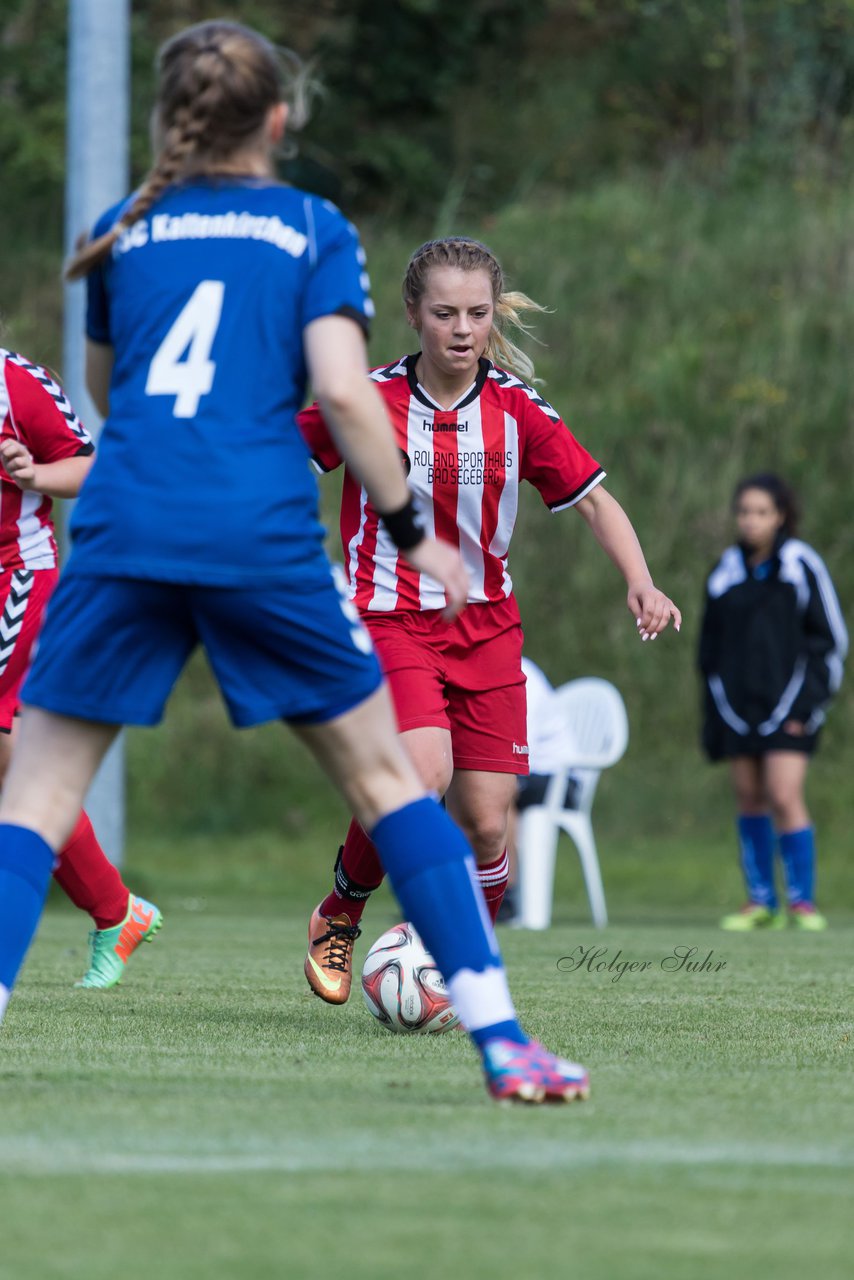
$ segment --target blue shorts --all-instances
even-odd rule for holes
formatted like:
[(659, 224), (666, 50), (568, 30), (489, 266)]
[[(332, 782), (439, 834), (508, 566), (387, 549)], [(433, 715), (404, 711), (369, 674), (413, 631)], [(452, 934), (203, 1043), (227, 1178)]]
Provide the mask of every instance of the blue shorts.
[(63, 575), (49, 604), (32, 669), (22, 689), (21, 702), (63, 715), (109, 724), (153, 725), (159, 722), (174, 684), (196, 645), (203, 645), (234, 725), (242, 728), (278, 719), (307, 724), (325, 722), (355, 707), (379, 688), (383, 676), (367, 633), (343, 593), (340, 573), (324, 561), (316, 574), (301, 585), (234, 588), (91, 576), (72, 571)]

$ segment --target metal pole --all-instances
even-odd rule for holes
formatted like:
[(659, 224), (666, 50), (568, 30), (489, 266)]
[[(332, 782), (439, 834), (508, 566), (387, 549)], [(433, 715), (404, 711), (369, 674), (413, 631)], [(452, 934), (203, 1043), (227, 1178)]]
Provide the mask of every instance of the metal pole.
[[(65, 252), (70, 252), (79, 234), (90, 229), (97, 216), (126, 194), (129, 176), (128, 153), (129, 114), (130, 0), (70, 0), (66, 149)], [(124, 746), (120, 737), (106, 756), (87, 797), (86, 806), (107, 856), (117, 865), (122, 861), (125, 823)], [(65, 286), (63, 376), (69, 399), (95, 439), (103, 424), (85, 388), (84, 363), (85, 285), (78, 283)]]

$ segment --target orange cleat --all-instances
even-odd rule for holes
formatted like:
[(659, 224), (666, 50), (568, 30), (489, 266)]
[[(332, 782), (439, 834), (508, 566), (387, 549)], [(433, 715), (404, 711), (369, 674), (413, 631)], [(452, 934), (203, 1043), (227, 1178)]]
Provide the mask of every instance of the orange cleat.
[(304, 969), (308, 983), (315, 994), (329, 1004), (344, 1004), (349, 998), (352, 980), (352, 954), (355, 941), (361, 934), (361, 930), (350, 922), (350, 917), (344, 913), (331, 919), (321, 915), (319, 908), (314, 911), (310, 920), (308, 933), (309, 943)]

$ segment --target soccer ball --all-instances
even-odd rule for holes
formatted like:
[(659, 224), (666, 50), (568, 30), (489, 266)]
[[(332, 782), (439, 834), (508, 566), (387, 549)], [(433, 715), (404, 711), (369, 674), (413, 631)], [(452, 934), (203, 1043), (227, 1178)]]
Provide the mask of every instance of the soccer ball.
[(386, 1028), (395, 1032), (444, 1032), (458, 1025), (459, 1020), (449, 1001), (443, 978), (413, 926), (408, 923), (401, 923), (385, 932), (371, 947), (365, 959), (361, 980), (363, 995), (369, 1012)]

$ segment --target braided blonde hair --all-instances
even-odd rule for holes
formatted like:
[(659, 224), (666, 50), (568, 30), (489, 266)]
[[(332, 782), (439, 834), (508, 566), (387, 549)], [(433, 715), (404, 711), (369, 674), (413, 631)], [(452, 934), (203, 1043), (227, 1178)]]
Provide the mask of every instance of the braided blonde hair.
[(415, 313), (426, 291), (429, 272), (435, 267), (449, 266), (466, 271), (485, 270), (489, 275), (493, 296), (494, 318), (485, 353), (494, 363), (515, 373), (528, 382), (536, 381), (533, 361), (506, 335), (507, 326), (531, 337), (531, 330), (522, 318), (523, 313), (532, 311), (542, 313), (547, 310), (521, 292), (506, 290), (503, 271), (496, 257), (488, 247), (479, 241), (465, 237), (450, 237), (426, 242), (413, 253), (406, 270), (402, 291), (405, 305)]
[(263, 127), (269, 109), (288, 98), (291, 103), (291, 128), (299, 128), (307, 116), (308, 77), (295, 55), (285, 53), (290, 65), (286, 78), (277, 49), (259, 33), (240, 24), (219, 20), (199, 23), (179, 33), (162, 46), (157, 57), (158, 91), (154, 115), (154, 131), (158, 147), (155, 161), (128, 207), (109, 231), (79, 247), (66, 266), (65, 275), (70, 281), (83, 277), (108, 256), (122, 232), (143, 218), (168, 185), (190, 171), (218, 164), (251, 141)]

